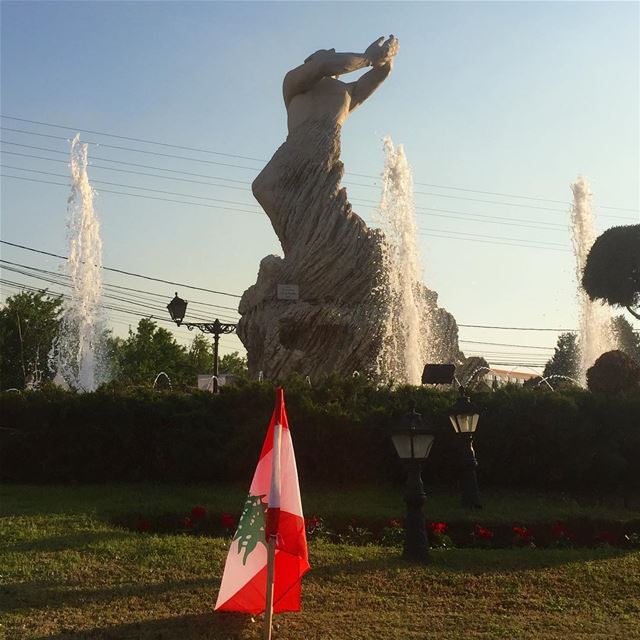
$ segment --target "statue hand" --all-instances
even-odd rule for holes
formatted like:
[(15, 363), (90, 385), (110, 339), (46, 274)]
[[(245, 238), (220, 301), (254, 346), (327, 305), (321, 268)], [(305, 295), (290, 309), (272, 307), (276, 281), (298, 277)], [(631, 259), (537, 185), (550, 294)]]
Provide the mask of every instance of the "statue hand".
[(380, 50), (382, 45), (384, 41), (384, 35), (374, 41), (364, 52), (364, 56), (368, 59), (371, 64), (373, 64), (380, 54)]
[(395, 36), (391, 35), (385, 41), (383, 37), (378, 39), (367, 48), (365, 54), (372, 66), (377, 67), (390, 63), (392, 59), (397, 53), (399, 46), (399, 41)]

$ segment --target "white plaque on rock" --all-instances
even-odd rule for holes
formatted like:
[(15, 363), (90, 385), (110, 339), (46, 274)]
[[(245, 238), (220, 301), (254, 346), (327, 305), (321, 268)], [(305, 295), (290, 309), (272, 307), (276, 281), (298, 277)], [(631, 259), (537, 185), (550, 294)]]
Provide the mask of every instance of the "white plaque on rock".
[(277, 284), (277, 300), (291, 300), (295, 301), (299, 300), (299, 286), (292, 284)]

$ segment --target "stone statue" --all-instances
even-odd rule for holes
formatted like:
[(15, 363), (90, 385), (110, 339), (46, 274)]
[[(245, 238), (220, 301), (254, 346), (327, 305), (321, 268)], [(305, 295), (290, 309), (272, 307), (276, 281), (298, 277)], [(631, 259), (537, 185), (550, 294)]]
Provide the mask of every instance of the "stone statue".
[[(283, 83), (283, 93), (288, 119), (288, 138), (252, 184), (253, 194), (269, 216), (287, 257), (294, 244), (300, 245), (303, 238), (297, 235), (301, 225), (306, 226), (311, 233), (316, 232), (308, 223), (308, 215), (304, 211), (301, 216), (290, 210), (292, 197), (300, 205), (300, 187), (308, 188), (320, 186), (315, 184), (317, 173), (329, 171), (337, 188), (344, 169), (339, 160), (340, 144), (340, 130), (349, 113), (369, 97), (391, 72), (394, 57), (398, 49), (398, 40), (392, 35), (386, 40), (379, 38), (362, 54), (338, 53), (333, 50), (319, 50), (307, 58), (303, 64), (287, 73)], [(374, 66), (356, 82), (346, 83), (339, 80), (338, 76), (367, 67)], [(323, 206), (327, 203), (319, 201), (320, 191), (312, 192), (312, 200), (305, 200), (304, 206), (315, 205)], [(303, 179), (313, 181), (302, 184)], [(292, 217), (302, 219), (294, 221)]]
[[(398, 47), (398, 39), (391, 36), (374, 41), (363, 53), (339, 53), (332, 49), (317, 51), (284, 77), (283, 90), (288, 119), (288, 137), (253, 182), (253, 193), (269, 218), (282, 246), (284, 257), (267, 256), (261, 262), (256, 284), (246, 290), (239, 304), (240, 319), (237, 332), (247, 350), (249, 371), (252, 376), (261, 371), (267, 379), (278, 379), (294, 371), (315, 378), (335, 372), (351, 375), (353, 371), (374, 374), (384, 318), (380, 271), (382, 234), (369, 228), (352, 210), (345, 189), (340, 186), (343, 170), (340, 154), (340, 130), (349, 113), (367, 99), (390, 74)], [(298, 285), (299, 299), (278, 299), (278, 285)], [(337, 77), (367, 67), (373, 67), (355, 82), (345, 83)]]

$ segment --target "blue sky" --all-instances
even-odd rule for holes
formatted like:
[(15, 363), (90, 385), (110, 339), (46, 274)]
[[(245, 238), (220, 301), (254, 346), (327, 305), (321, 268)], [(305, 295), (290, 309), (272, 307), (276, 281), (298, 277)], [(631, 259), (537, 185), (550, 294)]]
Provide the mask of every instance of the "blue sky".
[[(383, 167), (382, 136), (404, 144), (417, 182), (435, 186), (416, 186), (421, 246), (426, 284), (440, 293), (440, 301), (462, 324), (576, 328), (575, 277), (568, 230), (568, 205), (477, 193), (483, 191), (529, 196), (569, 203), (571, 182), (581, 173), (591, 181), (599, 229), (640, 220), (639, 3), (564, 2), (335, 3), (313, 2), (2, 2), (1, 114), (71, 127), (60, 129), (2, 118), (2, 126), (31, 132), (3, 131), (2, 164), (63, 175), (65, 140), (32, 135), (38, 133), (64, 138), (86, 129), (257, 158), (250, 160), (163, 148), (81, 132), (85, 140), (236, 165), (232, 167), (95, 146), (89, 151), (95, 165), (125, 168), (124, 161), (225, 179), (215, 181), (189, 176), (202, 184), (91, 168), (103, 230), (104, 265), (238, 294), (254, 282), (261, 257), (281, 250), (266, 217), (260, 216), (247, 185), (284, 139), (287, 127), (280, 89), (283, 75), (318, 47), (360, 52), (379, 35), (397, 34), (401, 45), (393, 75), (346, 123), (342, 141), (348, 191), (357, 212), (368, 222), (380, 193), (376, 180), (348, 174), (379, 175)], [(64, 254), (67, 187), (2, 178), (2, 236), (5, 240)], [(555, 333), (461, 328), (462, 340), (553, 347)], [(546, 351), (461, 344), (466, 352), (495, 350), (494, 359), (533, 361)], [(54, 270), (60, 261), (2, 246), (3, 259)], [(105, 274), (106, 281), (173, 296), (173, 286)], [(183, 298), (234, 307), (235, 299), (182, 289)], [(212, 205), (208, 208), (107, 193), (109, 189)], [(65, 183), (64, 179), (4, 167), (2, 173)], [(114, 331), (124, 333), (136, 317), (112, 313)], [(137, 190), (133, 186), (178, 193), (185, 197)], [(236, 337), (225, 337), (225, 350), (238, 346)], [(103, 185), (99, 181), (127, 184), (129, 188)], [(51, 160), (18, 156), (14, 153), (38, 155)], [(45, 152), (16, 145), (30, 145), (51, 150)], [(253, 212), (224, 211), (220, 205)], [(241, 203), (227, 204), (186, 195)], [(532, 249), (531, 242), (553, 243)], [(192, 337), (178, 332), (184, 343)]]

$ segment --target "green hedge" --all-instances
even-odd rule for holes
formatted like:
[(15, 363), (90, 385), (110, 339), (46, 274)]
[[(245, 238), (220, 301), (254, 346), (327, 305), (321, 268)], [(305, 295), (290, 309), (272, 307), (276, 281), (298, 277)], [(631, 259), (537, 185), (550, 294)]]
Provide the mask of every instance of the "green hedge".
[[(78, 395), (57, 390), (0, 394), (0, 479), (4, 481), (45, 483), (139, 481), (205, 482), (250, 481), (273, 407), (274, 389), (269, 384), (247, 383), (214, 396), (203, 392), (164, 392), (106, 389), (90, 394)], [(550, 392), (510, 387), (474, 397), (482, 413), (475, 439), (481, 484), (542, 490), (596, 490), (633, 492), (640, 490), (637, 466), (640, 455), (640, 393), (610, 396), (575, 390)], [(459, 479), (459, 444), (446, 416), (456, 394), (424, 388), (377, 389), (361, 378), (333, 379), (312, 388), (296, 377), (285, 386), (288, 413), (294, 439), (301, 482), (347, 484), (400, 481), (404, 475), (387, 434), (395, 419), (414, 406), (440, 430), (424, 472), (427, 483), (454, 484)]]

